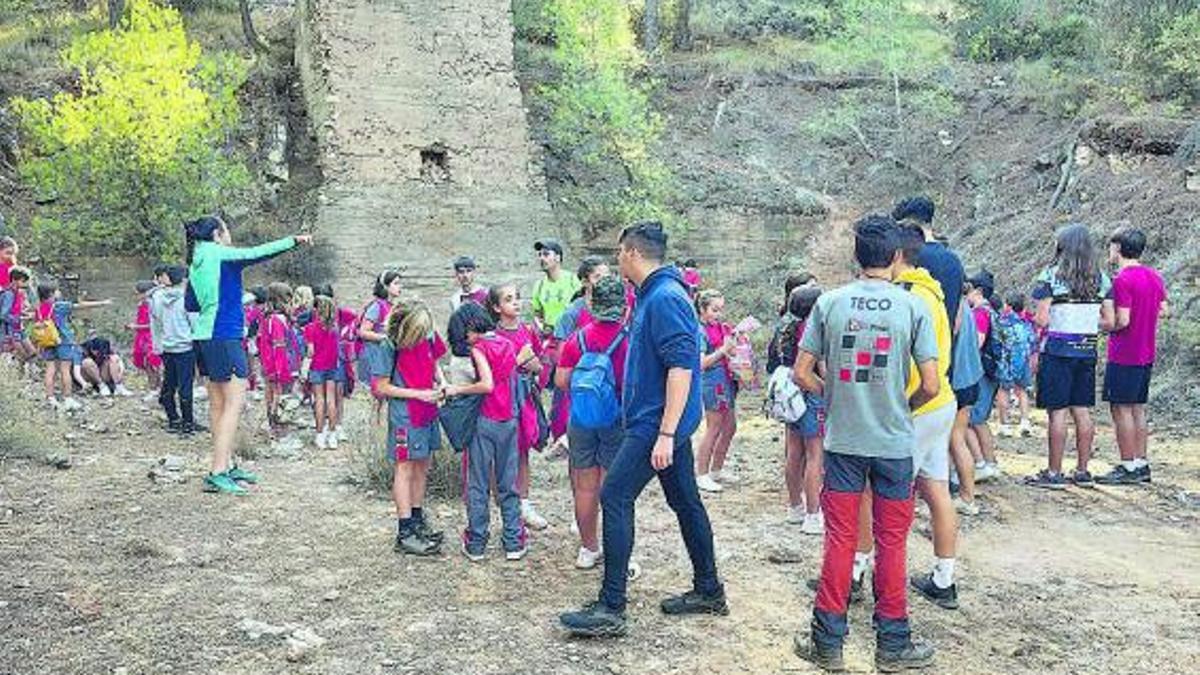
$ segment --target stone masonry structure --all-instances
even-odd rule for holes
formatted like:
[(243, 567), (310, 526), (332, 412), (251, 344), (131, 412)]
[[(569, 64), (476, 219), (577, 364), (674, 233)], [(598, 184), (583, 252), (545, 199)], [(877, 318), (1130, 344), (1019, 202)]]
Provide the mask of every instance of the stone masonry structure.
[(457, 254), (473, 254), (480, 266), (480, 277), (489, 282), (521, 279), (523, 289), (538, 273), (531, 243), (538, 237), (555, 235), (541, 167), (528, 133), (526, 116), (514, 69), (510, 0), (301, 0), (298, 6), (296, 57), (319, 150), (324, 183), (319, 195), (315, 229), (318, 239), (335, 247), (335, 272), (342, 294), (352, 298), (366, 297), (373, 276), (389, 265), (403, 269), (406, 288), (423, 296), (440, 315), (452, 287), (450, 263)]

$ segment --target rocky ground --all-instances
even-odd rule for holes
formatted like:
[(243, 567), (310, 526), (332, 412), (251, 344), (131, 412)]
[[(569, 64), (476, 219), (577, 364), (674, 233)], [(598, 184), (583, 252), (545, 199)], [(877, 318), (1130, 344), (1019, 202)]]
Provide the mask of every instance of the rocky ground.
[[(792, 634), (806, 629), (812, 599), (803, 582), (817, 571), (821, 542), (784, 523), (779, 431), (747, 406), (732, 458), (743, 483), (707, 500), (732, 611), (728, 618), (668, 619), (657, 612), (658, 599), (688, 585), (687, 558), (659, 489), (652, 486), (642, 498), (636, 552), (644, 573), (631, 587), (630, 636), (608, 642), (567, 639), (556, 626), (556, 613), (594, 597), (600, 574), (574, 570), (565, 462), (535, 457), (535, 496), (553, 524), (535, 537), (528, 558), (509, 564), (494, 547), (486, 563), (472, 564), (453, 551), (430, 561), (402, 557), (390, 551), (394, 520), (384, 496), (359, 486), (365, 432), (355, 434), (354, 447), (322, 452), (303, 442), (269, 445), (252, 426), (261, 420), (261, 404), (253, 403), (243, 442), (264, 482), (244, 499), (200, 493), (207, 439), (179, 440), (158, 432), (158, 415), (136, 399), (88, 400), (86, 411), (65, 418), (5, 402), (4, 414), (26, 414), (37, 448), (0, 448), (0, 673), (302, 672), (321, 673), (544, 673), (810, 672), (790, 651)], [(944, 611), (911, 596), (911, 611), (917, 631), (940, 648), (936, 672), (1187, 672), (1200, 656), (1200, 452), (1200, 441), (1159, 434), (1154, 439), (1154, 486), (1041, 493), (1021, 486), (1017, 477), (1042, 463), (1042, 438), (1003, 441), (1002, 464), (1008, 476), (982, 489), (982, 515), (963, 521), (959, 611)], [(871, 670), (870, 602), (853, 608), (848, 657), (855, 671)], [(932, 556), (924, 514), (910, 537), (912, 567), (926, 569)], [(462, 526), (463, 512), (457, 501), (441, 499), (431, 504), (436, 521), (450, 531)], [(1111, 436), (1099, 440), (1101, 460), (1113, 458)], [(365, 410), (354, 404), (355, 425), (365, 429)]]

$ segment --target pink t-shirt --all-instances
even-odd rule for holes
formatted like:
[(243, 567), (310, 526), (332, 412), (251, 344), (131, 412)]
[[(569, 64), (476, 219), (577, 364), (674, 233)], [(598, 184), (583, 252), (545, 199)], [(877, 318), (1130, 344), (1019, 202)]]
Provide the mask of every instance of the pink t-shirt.
[(290, 382), (292, 378), (287, 346), (288, 336), (288, 321), (285, 315), (277, 313), (270, 313), (265, 315), (259, 334), (260, 359), (262, 363), (264, 374), (269, 379), (279, 382)]
[(480, 407), (481, 416), (500, 423), (514, 419), (513, 400), (513, 379), (516, 366), (516, 354), (512, 345), (509, 341), (494, 334), (490, 334), (481, 338), (474, 344), (473, 349), (483, 355), (491, 367), (494, 386), (492, 392), (485, 396)]
[[(731, 337), (733, 332), (732, 327), (728, 324), (718, 322), (703, 324), (702, 327), (709, 345), (708, 354), (722, 347), (727, 338)], [(728, 358), (723, 358), (718, 365), (724, 368), (728, 376), (732, 377), (732, 371), (730, 367)]]
[[(447, 353), (447, 349), (441, 337), (435, 333), (431, 340), (423, 340), (414, 346), (397, 350), (395, 366), (403, 381), (405, 388), (420, 389), (433, 389), (437, 362)], [(438, 417), (438, 405), (412, 399), (406, 400), (411, 425), (418, 428), (425, 427), (433, 423)]]
[(514, 351), (518, 356), (525, 345), (529, 345), (534, 354), (540, 357), (544, 351), (542, 342), (535, 329), (527, 323), (521, 323), (514, 330), (498, 325), (495, 330), (496, 335), (506, 340), (512, 344)]
[(991, 325), (991, 312), (985, 307), (981, 305), (972, 309), (972, 311), (978, 334), (986, 336), (989, 333)]
[(11, 281), (10, 273), (11, 269), (14, 265), (14, 263), (2, 262), (4, 263), (0, 263), (0, 290), (7, 288)]
[(326, 371), (335, 369), (338, 362), (338, 330), (336, 326), (325, 328), (317, 319), (304, 326), (303, 333), (305, 343), (312, 348), (312, 356), (309, 370), (316, 371)]
[(1130, 317), (1127, 327), (1110, 335), (1108, 343), (1108, 360), (1112, 363), (1135, 366), (1150, 365), (1155, 361), (1157, 324), (1161, 306), (1167, 296), (1161, 276), (1152, 268), (1140, 265), (1135, 265), (1121, 270), (1114, 280), (1112, 285), (1113, 301), (1116, 308), (1128, 308)]
[[(608, 349), (624, 325), (619, 322), (606, 321), (590, 323), (564, 342), (559, 365), (564, 368), (574, 368), (582, 358), (579, 342), (577, 335), (582, 335), (589, 352), (602, 352)], [(618, 397), (620, 397), (623, 385), (626, 359), (628, 348), (628, 337), (626, 336), (612, 354), (612, 358)]]

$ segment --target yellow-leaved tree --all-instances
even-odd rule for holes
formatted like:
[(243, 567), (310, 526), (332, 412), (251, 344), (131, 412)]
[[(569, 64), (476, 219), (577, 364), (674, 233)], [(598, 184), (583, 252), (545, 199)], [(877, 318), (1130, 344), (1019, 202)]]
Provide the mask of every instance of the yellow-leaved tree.
[(37, 249), (67, 257), (90, 251), (160, 256), (179, 250), (181, 222), (215, 209), (250, 180), (247, 169), (233, 151), (231, 138), (238, 119), (237, 89), (245, 79), (245, 65), (232, 54), (206, 55), (187, 37), (178, 11), (150, 0), (129, 0), (118, 28), (89, 33), (75, 40), (62, 54), (65, 65), (78, 74), (78, 89), (62, 92), (49, 99), (16, 99), (11, 106), (20, 119), (24, 143), (20, 172), (42, 206), (33, 223), (32, 242)]

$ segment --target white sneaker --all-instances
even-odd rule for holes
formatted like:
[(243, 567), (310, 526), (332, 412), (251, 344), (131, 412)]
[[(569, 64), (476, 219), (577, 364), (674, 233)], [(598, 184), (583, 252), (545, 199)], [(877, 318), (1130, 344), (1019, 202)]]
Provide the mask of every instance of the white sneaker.
[(153, 392), (149, 392), (142, 397), (142, 403), (151, 403), (158, 400), (158, 393)]
[(592, 569), (598, 564), (602, 557), (602, 551), (593, 551), (581, 546), (579, 550), (575, 564), (576, 568), (581, 570)]
[(642, 572), (640, 564), (630, 559), (628, 566), (628, 570), (627, 577), (628, 581), (635, 581), (640, 577)]
[(317, 433), (315, 437), (315, 444), (318, 449), (327, 449), (328, 447), (327, 440), (325, 432), (322, 431)]
[(548, 521), (539, 514), (531, 502), (527, 501), (522, 501), (521, 510), (521, 515), (527, 526), (535, 530), (541, 530), (548, 527)]
[(1007, 424), (1002, 424), (999, 428), (997, 435), (1001, 437), (1010, 438), (1015, 438), (1015, 432), (1012, 426)]
[(326, 439), (327, 449), (333, 450), (338, 449), (339, 445), (339, 440), (337, 435), (334, 431), (330, 430), (326, 432)]
[[(260, 390), (254, 390), (248, 393), (248, 397), (250, 400), (257, 401), (262, 401), (264, 398), (264, 393)], [(199, 398), (198, 396), (194, 398)]]
[[(123, 384), (117, 384), (114, 388), (113, 393), (118, 396), (125, 397), (130, 397), (134, 396), (134, 393), (126, 388)], [(157, 400), (157, 394), (153, 394), (153, 398), (148, 399), (147, 402)]]
[(53, 396), (47, 396), (46, 400), (49, 406), (53, 409), (57, 410), (61, 405), (57, 398)]
[(973, 500), (969, 502), (966, 501), (960, 496), (953, 498), (953, 504), (955, 509), (958, 514), (966, 516), (976, 516), (980, 514), (980, 508), (977, 503)]
[(576, 520), (572, 519), (570, 526), (570, 532), (572, 536), (579, 536), (580, 533), (579, 526)]
[(801, 532), (810, 535), (823, 535), (825, 530), (823, 514), (820, 512), (813, 514), (807, 514), (801, 526)]
[(206, 387), (195, 387), (193, 390), (193, 396), (194, 400), (207, 400), (208, 394)]
[(702, 491), (711, 492), (721, 492), (723, 489), (722, 485), (718, 483), (708, 474), (703, 474), (705, 475), (698, 476), (696, 480), (697, 487)]
[(65, 411), (69, 412), (81, 410), (83, 409), (83, 405), (75, 398), (68, 396), (63, 399), (61, 408)]
[(97, 390), (97, 395), (101, 398), (106, 398), (111, 397), (112, 393), (107, 386), (100, 386)]
[(1020, 423), (1018, 430), (1021, 437), (1028, 437), (1033, 435), (1033, 428), (1031, 423), (1027, 418)]
[(723, 470), (715, 473), (714, 478), (720, 483), (724, 485), (735, 485), (741, 482), (741, 480), (739, 476), (730, 470)]
[(980, 483), (988, 481), (993, 479), (997, 476), (997, 472), (993, 465), (987, 463), (982, 464), (977, 464), (975, 468), (975, 482)]
[(527, 546), (522, 546), (521, 548), (513, 551), (505, 551), (505, 557), (507, 561), (518, 561), (524, 558), (528, 551)]
[(349, 437), (343, 426), (339, 424), (339, 425), (335, 427), (335, 431), (336, 437), (338, 441), (348, 441)]
[(789, 524), (801, 524), (805, 521), (806, 511), (804, 506), (802, 503), (801, 505), (789, 506), (786, 521)]

